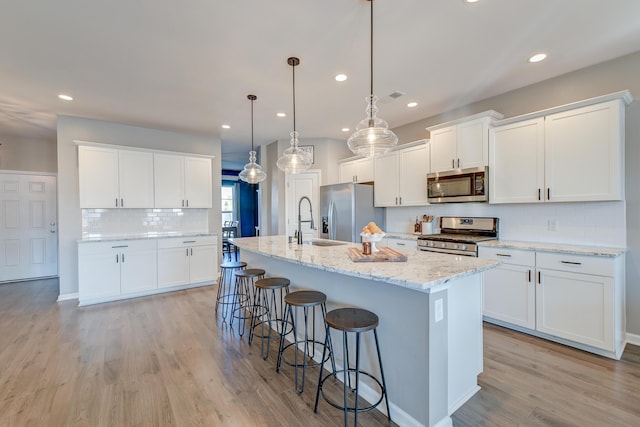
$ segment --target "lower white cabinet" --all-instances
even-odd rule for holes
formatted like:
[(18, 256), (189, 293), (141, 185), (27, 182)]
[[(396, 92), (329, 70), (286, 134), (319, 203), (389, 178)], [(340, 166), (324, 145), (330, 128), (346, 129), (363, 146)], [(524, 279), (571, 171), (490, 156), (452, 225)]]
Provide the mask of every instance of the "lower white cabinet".
[(504, 262), (498, 267), (484, 272), (483, 303), (483, 315), (492, 318), (530, 329), (535, 329), (536, 324), (535, 275), (535, 253), (520, 250), (485, 248), (481, 247), (479, 251), (479, 257), (500, 260)]
[(171, 288), (193, 286), (200, 284), (212, 283), (216, 280), (218, 265), (217, 236), (204, 236), (191, 238), (172, 238), (129, 240), (101, 242), (82, 242), (78, 246), (79, 300), (80, 305), (97, 303), (163, 292), (167, 292)]
[(216, 280), (217, 270), (217, 239), (213, 237), (199, 237), (197, 238), (174, 238), (162, 239), (158, 241), (158, 288), (165, 288)]
[(483, 313), (485, 320), (534, 334), (606, 356), (616, 358), (620, 357), (625, 345), (624, 256), (604, 257), (497, 248), (479, 247), (479, 257), (502, 260), (503, 264), (496, 268), (485, 272), (483, 290)]
[(402, 239), (387, 237), (385, 237), (382, 242), (382, 246), (386, 246), (392, 248), (402, 250), (417, 250), (417, 239)]
[(114, 297), (127, 294), (155, 289), (157, 285), (157, 273), (156, 240), (126, 240), (120, 241), (85, 243), (78, 246), (79, 283), (79, 299), (81, 304), (88, 301)]

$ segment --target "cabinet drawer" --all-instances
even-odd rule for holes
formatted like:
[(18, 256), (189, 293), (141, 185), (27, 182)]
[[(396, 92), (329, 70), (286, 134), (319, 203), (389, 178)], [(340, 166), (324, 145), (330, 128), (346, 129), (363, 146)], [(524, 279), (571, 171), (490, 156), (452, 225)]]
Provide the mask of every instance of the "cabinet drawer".
[(613, 277), (615, 273), (615, 261), (611, 258), (565, 254), (537, 252), (536, 257), (537, 268), (542, 269), (549, 269), (574, 272), (579, 273)]
[(217, 236), (205, 236), (203, 237), (182, 237), (170, 238), (158, 239), (158, 249), (182, 247), (191, 247), (198, 246), (213, 245), (217, 243)]
[(140, 250), (156, 250), (156, 239), (143, 239), (141, 240), (129, 240), (117, 241), (95, 242), (85, 242), (78, 245), (79, 254), (86, 254), (88, 255), (104, 253), (110, 251)]
[(401, 239), (387, 238), (387, 246), (393, 248), (410, 250), (408, 249), (417, 249), (417, 240)]
[(488, 247), (478, 247), (478, 254), (480, 258), (490, 259), (502, 261), (506, 263), (520, 265), (531, 266), (535, 266), (536, 257), (535, 252), (523, 250)]

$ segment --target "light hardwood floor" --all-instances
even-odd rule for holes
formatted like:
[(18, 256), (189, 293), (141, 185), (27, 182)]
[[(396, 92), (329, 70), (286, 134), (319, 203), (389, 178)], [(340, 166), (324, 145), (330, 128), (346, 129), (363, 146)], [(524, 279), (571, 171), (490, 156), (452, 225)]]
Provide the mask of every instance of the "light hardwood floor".
[[(120, 302), (78, 308), (76, 301), (56, 302), (58, 288), (55, 280), (0, 285), (0, 426), (299, 426), (342, 425), (342, 414), (322, 401), (318, 414), (313, 413), (317, 370), (312, 370), (302, 398), (293, 390), (293, 370), (287, 366), (277, 375), (273, 355), (265, 362), (260, 357), (259, 345), (248, 346), (246, 340), (214, 318), (215, 287), (207, 287)], [(485, 372), (479, 377), (482, 390), (453, 415), (454, 426), (640, 426), (640, 348), (628, 345), (622, 361), (610, 360), (493, 326), (485, 325)], [(374, 411), (360, 417), (362, 426), (389, 426), (383, 414)]]

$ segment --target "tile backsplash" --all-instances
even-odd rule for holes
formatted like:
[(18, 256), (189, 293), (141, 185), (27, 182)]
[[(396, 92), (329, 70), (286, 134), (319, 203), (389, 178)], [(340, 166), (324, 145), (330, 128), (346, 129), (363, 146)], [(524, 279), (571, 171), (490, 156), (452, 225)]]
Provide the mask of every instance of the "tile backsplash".
[(174, 233), (203, 233), (208, 231), (208, 209), (82, 209), (82, 238), (123, 236), (150, 235), (156, 234), (160, 235)]
[(626, 204), (622, 201), (610, 202), (523, 204), (495, 205), (484, 203), (463, 203), (437, 204), (421, 207), (386, 208), (386, 226), (388, 231), (399, 232), (412, 232), (416, 216), (428, 215), (441, 216), (451, 216), (496, 217), (500, 218), (499, 229), (499, 239), (506, 240), (617, 247), (626, 247)]

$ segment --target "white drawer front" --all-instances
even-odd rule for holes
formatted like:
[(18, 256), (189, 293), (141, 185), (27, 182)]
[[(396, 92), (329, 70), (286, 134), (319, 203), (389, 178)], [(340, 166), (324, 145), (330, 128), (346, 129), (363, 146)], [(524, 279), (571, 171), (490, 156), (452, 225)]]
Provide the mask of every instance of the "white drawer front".
[(549, 269), (574, 272), (579, 273), (613, 277), (615, 273), (615, 261), (611, 258), (552, 253), (542, 252), (536, 252), (536, 258), (537, 268), (542, 269)]
[(535, 252), (523, 250), (488, 247), (481, 247), (478, 248), (478, 254), (480, 258), (491, 259), (502, 261), (506, 263), (520, 265), (531, 266), (535, 266), (536, 257), (535, 256)]
[(139, 250), (156, 250), (156, 239), (142, 239), (140, 240), (127, 240), (117, 241), (95, 242), (89, 242), (78, 244), (78, 254), (98, 254), (110, 251)]
[(158, 239), (158, 249), (172, 248), (181, 247), (190, 247), (199, 246), (212, 245), (217, 243), (217, 236), (206, 236), (204, 237), (182, 237)]
[(405, 250), (413, 249), (417, 249), (417, 240), (413, 240), (397, 239), (388, 238), (387, 241), (387, 246), (392, 248), (399, 249), (407, 249)]

